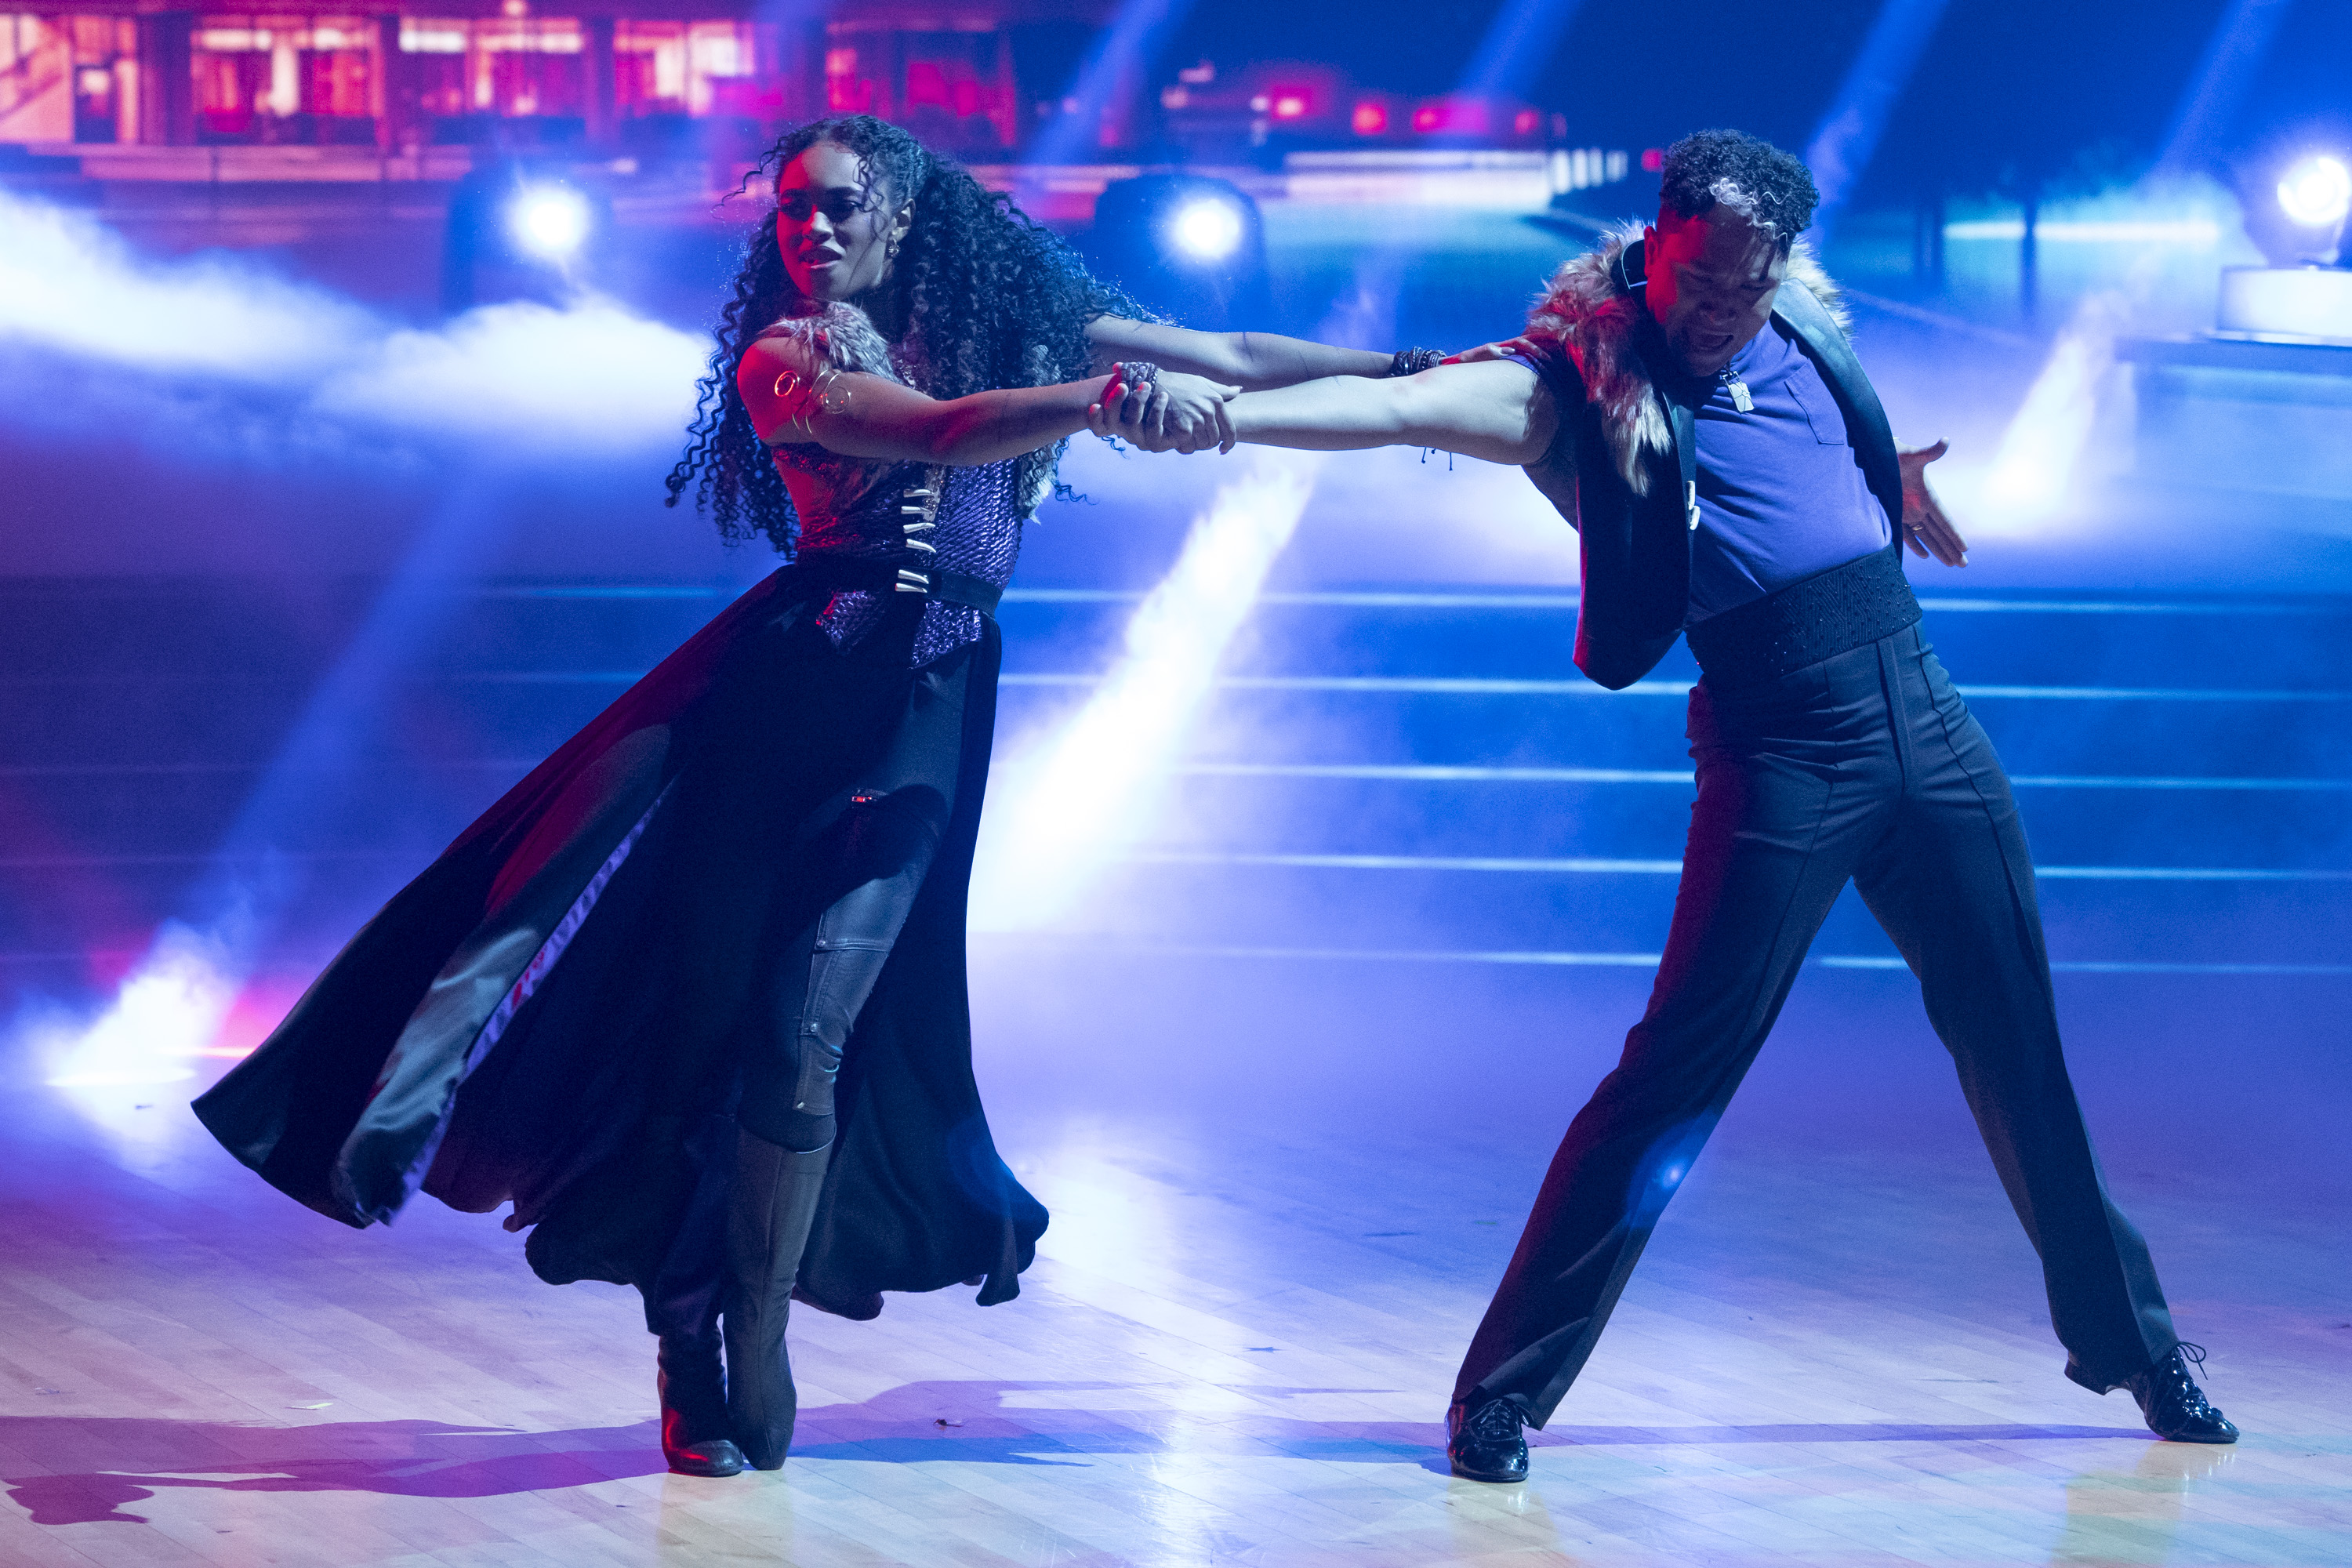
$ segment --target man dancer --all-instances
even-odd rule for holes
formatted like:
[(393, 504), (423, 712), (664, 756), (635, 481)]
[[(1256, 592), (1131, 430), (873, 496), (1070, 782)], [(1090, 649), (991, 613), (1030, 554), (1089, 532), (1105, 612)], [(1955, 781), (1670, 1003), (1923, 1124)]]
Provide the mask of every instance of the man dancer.
[(1698, 791), (1670, 934), (1650, 1004), (1613, 1070), (1572, 1122), (1458, 1376), (1447, 1426), (1454, 1474), (1499, 1483), (1528, 1474), (1523, 1425), (1544, 1426), (1591, 1352), (1659, 1215), (1768, 1035), (1815, 932), (1850, 879), (1914, 971), (2010, 1198), (2039, 1254), (2068, 1377), (2096, 1393), (2128, 1387), (2160, 1437), (2227, 1444), (2238, 1435), (2193, 1382), (2142, 1238), (2109, 1200), (2063, 1059), (2030, 858), (2009, 784), (1990, 745), (1921, 637), (1892, 518), (1917, 553), (1962, 565), (1966, 548), (1925, 488), (1923, 468), (1945, 448), (1899, 449), (1844, 333), (1833, 288), (1796, 237), (1809, 225), (1817, 193), (1799, 160), (1748, 135), (1707, 131), (1667, 152), (1657, 224), (1616, 237), (1561, 268), (1522, 338), (1400, 380), (1328, 381), (1239, 397), (1227, 405), (1238, 439), (1320, 450), (1414, 444), (1517, 464), (1580, 529), (1583, 572), (1576, 663), (1609, 689), (1632, 685), (1685, 635), (1704, 672), (1688, 707)]

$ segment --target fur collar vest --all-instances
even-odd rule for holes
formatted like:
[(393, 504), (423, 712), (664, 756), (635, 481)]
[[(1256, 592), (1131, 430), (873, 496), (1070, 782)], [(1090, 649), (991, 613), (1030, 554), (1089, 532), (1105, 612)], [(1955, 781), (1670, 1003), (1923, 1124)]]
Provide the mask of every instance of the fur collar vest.
[[(1664, 403), (1656, 395), (1635, 341), (1638, 329), (1649, 324), (1645, 304), (1618, 284), (1617, 261), (1628, 245), (1641, 237), (1642, 226), (1631, 223), (1607, 235), (1598, 247), (1562, 265), (1529, 316), (1526, 337), (1562, 347), (1579, 370), (1590, 401), (1599, 412), (1619, 476), (1636, 497), (1648, 494), (1653, 462), (1671, 456), (1672, 434)], [(1808, 242), (1800, 238), (1791, 251), (1785, 287), (1806, 288), (1843, 331), (1849, 324), (1837, 291)]]

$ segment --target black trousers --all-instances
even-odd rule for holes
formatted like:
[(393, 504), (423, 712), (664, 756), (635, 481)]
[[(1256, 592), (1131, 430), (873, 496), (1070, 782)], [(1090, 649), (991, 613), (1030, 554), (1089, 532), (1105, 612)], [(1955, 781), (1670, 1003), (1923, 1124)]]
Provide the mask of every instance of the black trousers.
[(2011, 793), (1991, 745), (1915, 627), (1733, 696), (1702, 682), (1691, 694), (1688, 725), (1698, 789), (1670, 935), (1646, 1015), (1630, 1032), (1622, 1059), (1571, 1124), (1457, 1378), (1454, 1399), (1475, 1405), (1503, 1396), (1540, 1428), (1588, 1358), (1664, 1205), (1722, 1113), (1777, 1017), (1811, 942), (1849, 879), (1913, 970), (2008, 1194), (2042, 1263), (2052, 1317), (2074, 1381), (2104, 1393), (2145, 1368), (2178, 1342), (2144, 1241), (2109, 1199), (2063, 1058), (2030, 856)]

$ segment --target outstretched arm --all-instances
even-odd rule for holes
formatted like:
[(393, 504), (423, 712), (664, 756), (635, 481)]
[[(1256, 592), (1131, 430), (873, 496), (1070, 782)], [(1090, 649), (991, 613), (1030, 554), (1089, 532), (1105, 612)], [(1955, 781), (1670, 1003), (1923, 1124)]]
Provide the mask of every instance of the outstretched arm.
[[(1326, 378), (1279, 390), (1245, 393), (1224, 405), (1238, 440), (1254, 444), (1316, 450), (1349, 450), (1397, 445), (1439, 448), (1498, 463), (1523, 465), (1540, 462), (1552, 444), (1559, 419), (1549, 388), (1531, 370), (1512, 361), (1445, 365), (1406, 378), (1374, 380), (1354, 377)], [(1105, 414), (1090, 417), (1089, 426), (1154, 451), (1175, 446)]]
[[(770, 446), (811, 442), (847, 457), (974, 466), (1019, 456), (1127, 411), (1138, 423), (1150, 422), (1156, 438), (1213, 445), (1222, 430), (1221, 406), (1236, 390), (1179, 374), (1162, 375), (1159, 397), (1122, 396), (1117, 376), (1044, 386), (988, 391), (950, 400), (935, 400), (884, 376), (836, 370), (789, 339), (761, 339), (752, 344), (740, 363), (736, 381), (758, 433)], [(1097, 407), (1107, 389), (1114, 391), (1114, 409), (1106, 416)]]
[(1341, 348), (1301, 339), (1248, 331), (1218, 333), (1105, 315), (1087, 324), (1097, 371), (1108, 371), (1112, 361), (1149, 361), (1163, 367), (1255, 391), (1331, 376), (1381, 377), (1389, 373), (1392, 356), (1373, 351)]

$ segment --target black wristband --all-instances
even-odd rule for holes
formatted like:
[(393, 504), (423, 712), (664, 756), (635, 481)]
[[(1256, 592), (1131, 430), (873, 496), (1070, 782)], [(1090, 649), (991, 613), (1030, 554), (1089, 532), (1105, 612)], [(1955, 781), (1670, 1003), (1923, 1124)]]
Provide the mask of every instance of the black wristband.
[(1387, 378), (1409, 376), (1433, 367), (1446, 357), (1441, 350), (1416, 347), (1398, 351), (1392, 355), (1390, 367), (1386, 374)]

